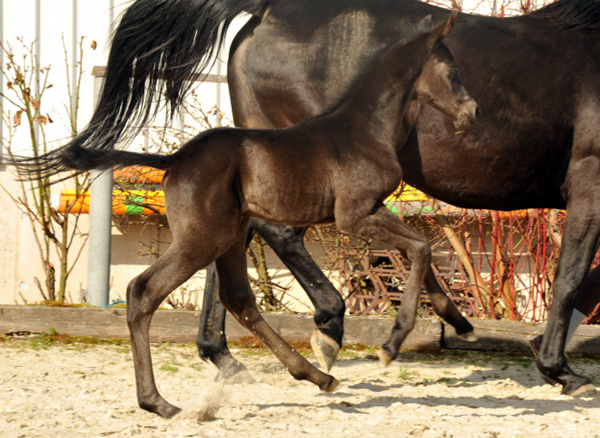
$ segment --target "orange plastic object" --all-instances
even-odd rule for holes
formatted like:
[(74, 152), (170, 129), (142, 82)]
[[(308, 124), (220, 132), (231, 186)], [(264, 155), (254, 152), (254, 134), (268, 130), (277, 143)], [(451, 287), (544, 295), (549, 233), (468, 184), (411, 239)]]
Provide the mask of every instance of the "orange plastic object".
[(119, 180), (131, 184), (141, 184), (152, 185), (161, 184), (164, 176), (165, 171), (143, 166), (132, 166), (114, 171), (113, 176), (115, 180)]
[[(164, 191), (134, 190), (130, 191), (114, 190), (112, 206), (113, 214), (118, 215), (148, 215), (165, 214), (164, 195)], [(89, 191), (82, 193), (77, 200), (75, 190), (63, 190), (60, 195), (58, 211), (64, 214), (69, 206), (71, 206), (69, 213), (89, 213), (90, 197)]]

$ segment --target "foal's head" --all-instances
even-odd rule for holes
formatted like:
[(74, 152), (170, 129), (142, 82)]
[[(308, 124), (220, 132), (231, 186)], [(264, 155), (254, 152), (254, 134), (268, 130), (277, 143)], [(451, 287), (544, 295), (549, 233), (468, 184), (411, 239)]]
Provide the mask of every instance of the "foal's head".
[(468, 128), (477, 118), (479, 114), (479, 108), (474, 99), (469, 95), (460, 78), (456, 62), (451, 52), (443, 42), (443, 38), (449, 33), (453, 26), (457, 14), (453, 13), (445, 24), (433, 30), (430, 34), (432, 49), (431, 56), (424, 66), (415, 87), (415, 94), (420, 103), (428, 104), (439, 110), (453, 119), (455, 128), (461, 130)]

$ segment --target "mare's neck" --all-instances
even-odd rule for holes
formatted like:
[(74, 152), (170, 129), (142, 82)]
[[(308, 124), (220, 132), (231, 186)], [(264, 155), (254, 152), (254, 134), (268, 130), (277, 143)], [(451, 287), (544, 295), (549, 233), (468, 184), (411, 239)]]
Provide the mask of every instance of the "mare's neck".
[(420, 37), (407, 43), (397, 43), (384, 50), (372, 63), (357, 81), (347, 96), (334, 113), (349, 120), (349, 124), (369, 136), (378, 143), (391, 147), (404, 144), (414, 121), (405, 117), (408, 105), (413, 96), (416, 82), (424, 65), (429, 58), (429, 54), (424, 37)]

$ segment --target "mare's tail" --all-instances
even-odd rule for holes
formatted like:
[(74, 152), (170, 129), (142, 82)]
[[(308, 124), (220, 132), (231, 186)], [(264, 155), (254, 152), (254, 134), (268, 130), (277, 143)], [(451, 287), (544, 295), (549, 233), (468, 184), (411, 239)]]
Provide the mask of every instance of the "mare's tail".
[(203, 69), (208, 66), (223, 45), (225, 34), (232, 20), (242, 12), (259, 13), (266, 7), (267, 0), (136, 0), (125, 12), (114, 34), (108, 61), (106, 80), (93, 116), (86, 128), (71, 142), (56, 150), (35, 159), (19, 159), (15, 161), (33, 178), (48, 177), (71, 168), (63, 158), (69, 155), (69, 150), (79, 153), (79, 149), (113, 149), (118, 141), (131, 139), (155, 115), (163, 94), (163, 84), (170, 114), (180, 105), (194, 78), (199, 78)]

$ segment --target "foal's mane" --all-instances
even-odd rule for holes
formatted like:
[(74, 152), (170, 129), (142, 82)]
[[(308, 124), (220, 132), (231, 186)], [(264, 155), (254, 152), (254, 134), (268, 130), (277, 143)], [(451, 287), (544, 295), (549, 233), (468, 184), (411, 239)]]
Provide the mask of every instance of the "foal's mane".
[(529, 14), (530, 17), (548, 18), (554, 21), (554, 23), (563, 29), (574, 30), (600, 30), (600, 0), (559, 0)]

